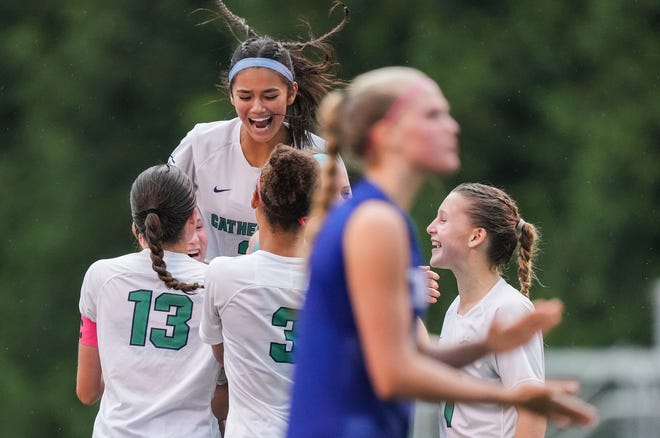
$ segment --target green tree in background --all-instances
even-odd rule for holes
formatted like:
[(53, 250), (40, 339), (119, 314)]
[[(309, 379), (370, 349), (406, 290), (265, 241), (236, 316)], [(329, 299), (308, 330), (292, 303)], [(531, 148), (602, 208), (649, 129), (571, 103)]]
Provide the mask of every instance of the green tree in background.
[[(428, 61), (442, 59), (447, 67), (439, 70), (439, 81), (451, 98), (456, 116), (463, 126), (463, 171), (456, 179), (486, 181), (505, 187), (520, 201), (523, 213), (542, 228), (544, 240), (540, 277), (547, 288), (534, 288), (534, 297), (559, 296), (568, 304), (565, 321), (547, 337), (551, 345), (606, 345), (614, 343), (650, 343), (650, 283), (658, 274), (657, 251), (660, 233), (658, 217), (660, 145), (658, 52), (660, 8), (651, 2), (637, 4), (632, 9), (628, 2), (553, 2), (546, 5), (524, 1), (491, 3), (487, 14), (481, 5), (451, 10), (437, 16), (436, 26), (417, 21), (420, 37), (433, 41), (427, 52), (409, 50), (416, 57), (411, 62), (431, 72), (439, 69)], [(462, 33), (461, 44), (443, 36)], [(423, 29), (434, 29), (430, 35)]]
[(167, 160), (168, 152), (193, 121), (202, 117), (205, 105), (219, 98), (213, 88), (219, 56), (226, 57), (232, 41), (216, 28), (195, 26), (203, 19), (192, 11), (208, 4), (201, 2), (144, 2), (122, 1), (107, 3), (72, 1), (0, 6), (0, 51), (2, 58), (0, 113), (1, 148), (0, 153), (0, 185), (3, 190), (0, 220), (7, 232), (4, 245), (0, 246), (4, 299), (12, 303), (2, 307), (3, 335), (1, 365), (3, 427), (14, 436), (88, 436), (96, 408), (82, 408), (75, 396), (75, 369), (77, 349), (77, 304), (82, 276), (92, 260), (122, 254), (132, 249), (128, 192), (133, 178), (148, 165)]
[[(370, 68), (394, 64), (417, 66), (437, 79), (452, 104), (452, 112), (461, 125), (463, 171), (448, 180), (431, 180), (413, 209), (426, 256), (431, 252), (424, 230), (447, 191), (460, 181), (492, 182), (516, 197), (527, 220), (540, 226), (544, 236), (539, 273), (545, 287), (532, 287), (533, 297), (560, 296), (566, 304), (565, 322), (546, 338), (550, 345), (606, 346), (619, 343), (650, 344), (651, 338), (649, 287), (659, 275), (660, 135), (660, 6), (656, 1), (590, 0), (579, 2), (416, 0), (412, 2), (347, 0), (352, 22), (334, 39), (345, 80)], [(83, 407), (75, 397), (79, 289), (85, 269), (96, 259), (122, 254), (133, 249), (127, 193), (135, 176), (146, 167), (164, 160), (194, 123), (233, 117), (233, 110), (215, 87), (218, 73), (225, 68), (236, 41), (222, 22), (213, 21), (213, 1), (191, 0), (119, 1), (111, 2), (10, 0), (0, 3), (0, 224), (6, 232), (0, 250), (2, 289), (0, 364), (0, 428), (7, 437), (89, 437), (97, 407)], [(228, 0), (228, 5), (260, 32), (285, 40), (307, 37), (300, 18), (307, 18), (317, 36), (337, 22), (338, 16), (327, 14), (331, 2)], [(442, 271), (443, 298), (427, 313), (430, 330), (438, 332), (444, 311), (456, 293), (452, 275)]]

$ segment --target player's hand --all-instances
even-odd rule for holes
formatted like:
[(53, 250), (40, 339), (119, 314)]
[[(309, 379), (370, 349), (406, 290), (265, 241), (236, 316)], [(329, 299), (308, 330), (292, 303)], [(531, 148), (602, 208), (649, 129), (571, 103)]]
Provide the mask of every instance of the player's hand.
[(541, 385), (522, 385), (514, 389), (513, 403), (517, 406), (547, 417), (551, 421), (560, 427), (579, 425), (583, 426), (593, 424), (597, 419), (597, 412), (595, 407), (573, 395), (572, 391), (579, 386), (576, 382), (564, 381), (554, 381)]
[(580, 383), (574, 380), (560, 379), (545, 379), (545, 385), (560, 391), (560, 392), (573, 395), (576, 395), (580, 389)]
[(426, 277), (427, 281), (427, 293), (428, 291), (427, 300), (428, 303), (436, 303), (441, 294), (439, 291), (439, 286), (438, 282), (440, 275), (430, 269), (430, 266), (420, 266), (420, 268)]
[(549, 300), (537, 300), (534, 302), (535, 310), (523, 316), (512, 324), (505, 324), (496, 318), (491, 325), (485, 341), (487, 349), (491, 352), (503, 352), (517, 347), (526, 343), (540, 330), (545, 332), (556, 326), (561, 321), (563, 310), (563, 303), (557, 299)]

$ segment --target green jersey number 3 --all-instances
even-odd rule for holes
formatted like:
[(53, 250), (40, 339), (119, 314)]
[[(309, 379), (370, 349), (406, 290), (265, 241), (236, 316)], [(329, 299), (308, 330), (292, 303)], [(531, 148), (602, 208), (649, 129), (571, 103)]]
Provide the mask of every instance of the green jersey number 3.
[(295, 345), (294, 334), (294, 329), (297, 318), (297, 314), (298, 310), (286, 307), (281, 307), (273, 314), (272, 321), (272, 325), (278, 327), (283, 327), (284, 337), (285, 343), (280, 343), (270, 342), (270, 356), (275, 362), (284, 363), (293, 363), (294, 343)]
[(190, 329), (188, 322), (192, 316), (192, 300), (184, 295), (164, 293), (156, 297), (153, 304), (153, 311), (170, 313), (174, 307), (174, 312), (167, 316), (165, 325), (171, 328), (169, 336), (167, 328), (148, 328), (149, 315), (152, 305), (152, 291), (142, 290), (137, 290), (128, 293), (128, 300), (135, 303), (134, 308), (130, 340), (130, 345), (139, 346), (145, 346), (148, 331), (150, 342), (157, 348), (179, 350), (187, 344)]

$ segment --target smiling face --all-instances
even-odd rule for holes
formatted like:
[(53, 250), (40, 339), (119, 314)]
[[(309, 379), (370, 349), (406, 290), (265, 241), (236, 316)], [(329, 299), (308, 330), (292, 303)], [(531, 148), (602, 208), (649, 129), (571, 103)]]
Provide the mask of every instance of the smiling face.
[(204, 262), (208, 243), (208, 236), (202, 220), (201, 215), (197, 209), (196, 211), (195, 233), (188, 243), (187, 252), (189, 256), (199, 261)]
[(233, 80), (231, 87), (230, 98), (242, 123), (244, 131), (257, 143), (266, 143), (274, 145), (285, 140), (284, 135), (286, 129), (283, 124), (288, 105), (293, 104), (297, 91), (297, 83), (290, 84), (278, 73), (265, 67), (251, 67), (237, 73)]
[(456, 192), (451, 192), (440, 205), (437, 216), (427, 227), (427, 233), (431, 236), (432, 250), (430, 265), (437, 268), (451, 269), (461, 263), (470, 248), (470, 241), (473, 236), (474, 227), (467, 213), (468, 202), (466, 198)]

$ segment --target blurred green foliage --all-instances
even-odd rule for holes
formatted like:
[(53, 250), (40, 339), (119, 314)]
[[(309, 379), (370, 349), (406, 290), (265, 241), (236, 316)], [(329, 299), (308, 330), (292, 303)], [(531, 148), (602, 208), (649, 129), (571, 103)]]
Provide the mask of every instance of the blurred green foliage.
[[(524, 219), (541, 227), (544, 238), (538, 273), (543, 285), (532, 288), (533, 297), (561, 297), (567, 306), (563, 324), (545, 338), (550, 346), (598, 346), (652, 343), (650, 286), (660, 274), (657, 252), (660, 247), (660, 182), (660, 4), (653, 0), (514, 1), (348, 0), (352, 22), (334, 40), (344, 80), (374, 67), (397, 64), (419, 67), (440, 83), (462, 128), (462, 171), (450, 178), (429, 180), (413, 210), (426, 257), (431, 251), (424, 230), (448, 190), (460, 181), (490, 182), (507, 190), (519, 203)], [(6, 0), (0, 5), (0, 226), (7, 232), (0, 250), (2, 290), (0, 361), (0, 420), (6, 436), (35, 437), (89, 437), (97, 407), (83, 407), (75, 397), (79, 286), (86, 268), (96, 259), (120, 255), (135, 248), (129, 230), (128, 190), (135, 176), (149, 165), (163, 161), (195, 122), (233, 117), (232, 108), (214, 86), (237, 41), (222, 22), (215, 20), (213, 1), (192, 0), (118, 1), (113, 2)], [(237, 0), (227, 4), (262, 33), (284, 39), (306, 38), (307, 30), (300, 19), (308, 19), (316, 36), (333, 26), (341, 16), (339, 10), (328, 16), (329, 2)], [(441, 272), (443, 299), (429, 310), (427, 322), (432, 332), (439, 332), (444, 311), (457, 292), (450, 272)], [(516, 285), (514, 269), (508, 277)]]

